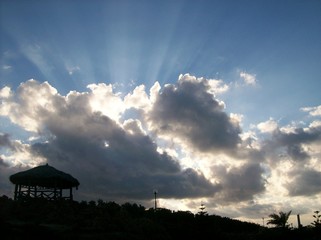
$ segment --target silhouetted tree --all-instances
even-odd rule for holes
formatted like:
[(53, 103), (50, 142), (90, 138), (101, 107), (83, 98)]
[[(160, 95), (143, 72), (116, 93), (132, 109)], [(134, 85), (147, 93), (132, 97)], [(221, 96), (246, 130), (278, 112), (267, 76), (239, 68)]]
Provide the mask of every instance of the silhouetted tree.
[(204, 204), (202, 202), (201, 205), (199, 209), (201, 210), (197, 213), (197, 214), (201, 216), (206, 216), (207, 214), (207, 212), (205, 210), (206, 208)]
[(272, 219), (268, 220), (267, 224), (271, 224), (276, 226), (277, 227), (284, 228), (288, 228), (289, 226), (287, 223), (289, 217), (292, 211), (286, 212), (284, 212), (280, 211), (279, 214), (274, 213), (269, 215), (269, 217)]
[(321, 228), (321, 216), (320, 211), (316, 211), (313, 213), (316, 213), (312, 216), (314, 217), (314, 222), (313, 220), (312, 225), (316, 228)]

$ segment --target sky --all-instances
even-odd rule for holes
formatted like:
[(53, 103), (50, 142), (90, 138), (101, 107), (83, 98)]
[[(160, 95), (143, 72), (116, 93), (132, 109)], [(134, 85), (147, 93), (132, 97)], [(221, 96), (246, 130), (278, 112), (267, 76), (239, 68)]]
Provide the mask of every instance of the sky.
[(139, 0), (95, 1), (1, 0), (0, 6), (0, 195), (12, 196), (14, 186), (9, 180), (9, 175), (46, 163), (79, 179), (80, 186), (74, 197), (78, 200), (98, 200), (139, 203), (146, 207), (153, 207), (154, 188), (158, 193), (158, 206), (175, 210), (189, 210), (195, 214), (203, 203), (208, 213), (259, 223), (271, 213), (293, 210), (289, 222), (296, 226), (296, 214), (300, 214), (302, 223), (308, 226), (313, 220), (313, 212), (321, 209), (321, 69), (321, 2), (317, 0), (251, 0), (233, 1), (199, 0), (151, 1)]

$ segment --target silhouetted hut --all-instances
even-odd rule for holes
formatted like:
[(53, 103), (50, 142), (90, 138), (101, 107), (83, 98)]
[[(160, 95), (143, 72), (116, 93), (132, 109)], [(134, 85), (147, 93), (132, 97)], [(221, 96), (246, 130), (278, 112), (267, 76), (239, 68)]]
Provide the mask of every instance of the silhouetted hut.
[[(78, 180), (71, 176), (71, 175), (58, 170), (46, 164), (25, 171), (19, 172), (10, 176), (10, 180), (15, 186), (14, 199), (16, 200), (26, 198), (42, 198), (50, 200), (54, 200), (65, 199), (73, 200), (72, 188), (78, 189), (79, 184)], [(67, 190), (65, 189), (69, 190), (67, 196), (63, 196), (63, 190)]]

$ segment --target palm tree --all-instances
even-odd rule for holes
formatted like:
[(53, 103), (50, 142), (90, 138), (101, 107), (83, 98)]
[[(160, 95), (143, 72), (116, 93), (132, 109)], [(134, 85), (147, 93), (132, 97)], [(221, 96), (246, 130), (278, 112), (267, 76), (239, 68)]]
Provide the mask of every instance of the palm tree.
[(272, 224), (276, 226), (276, 227), (287, 228), (289, 225), (287, 223), (289, 217), (292, 211), (286, 212), (288, 213), (280, 211), (279, 214), (274, 213), (269, 215), (269, 217), (272, 219), (268, 220), (267, 224)]

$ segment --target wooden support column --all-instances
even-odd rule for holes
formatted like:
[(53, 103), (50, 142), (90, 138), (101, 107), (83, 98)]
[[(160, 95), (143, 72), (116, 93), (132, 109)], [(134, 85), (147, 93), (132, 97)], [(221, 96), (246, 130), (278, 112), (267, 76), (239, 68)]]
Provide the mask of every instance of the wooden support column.
[(21, 185), (19, 183), (18, 189), (18, 193), (17, 197), (20, 198), (21, 196)]
[(62, 188), (60, 188), (59, 193), (59, 198), (62, 199)]
[(72, 188), (72, 186), (70, 189), (70, 199), (72, 202), (73, 198)]
[(58, 199), (57, 198), (57, 190), (55, 186), (54, 191), (54, 200)]
[(15, 184), (15, 189), (14, 196), (14, 200), (17, 200), (18, 192), (18, 184)]

